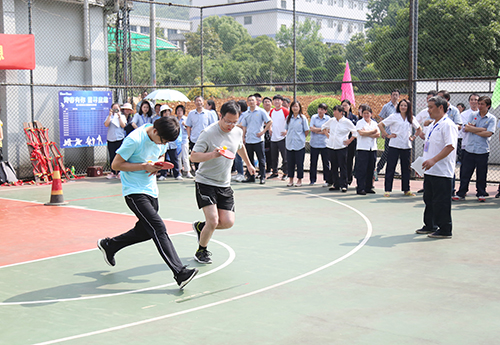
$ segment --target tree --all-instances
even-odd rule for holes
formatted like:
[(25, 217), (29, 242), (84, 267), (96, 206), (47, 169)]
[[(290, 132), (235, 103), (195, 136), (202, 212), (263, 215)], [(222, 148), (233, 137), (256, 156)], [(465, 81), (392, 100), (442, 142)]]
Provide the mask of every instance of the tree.
[(233, 17), (228, 16), (224, 16), (220, 17), (215, 15), (204, 19), (204, 26), (213, 27), (215, 31), (218, 35), (222, 43), (222, 48), (226, 53), (230, 53), (233, 48), (242, 42), (249, 41), (251, 37), (246, 28), (244, 28), (242, 24), (238, 23)]
[(323, 66), (327, 58), (328, 51), (328, 47), (323, 43), (316, 41), (307, 45), (303, 48), (301, 52), (304, 57), (304, 61), (307, 67), (312, 69)]
[(365, 37), (363, 33), (359, 33), (353, 36), (352, 36), (349, 42), (346, 46), (346, 52), (345, 56), (347, 61), (348, 59), (351, 73), (355, 75), (359, 75), (361, 71), (365, 68), (368, 63), (365, 59), (366, 52), (365, 43)]
[[(418, 78), (481, 76), (495, 75), (500, 66), (500, 51), (497, 42), (500, 42), (500, 14), (498, 10), (500, 6), (500, 0), (444, 0), (440, 1), (430, 0), (421, 0), (419, 5), (418, 60)], [(394, 25), (376, 25), (368, 31), (369, 43), (367, 47), (367, 60), (373, 63), (381, 78), (386, 79), (406, 79), (409, 75), (409, 56), (408, 52), (409, 8), (404, 8), (397, 12)]]
[(367, 21), (365, 27), (369, 28), (374, 27), (377, 25), (394, 25), (396, 21), (396, 16), (398, 11), (402, 8), (408, 7), (408, 0), (369, 0), (368, 7), (369, 11), (367, 15)]
[[(204, 47), (203, 49), (204, 57), (210, 59), (215, 59), (225, 52), (222, 48), (222, 42), (214, 28), (209, 26), (205, 27), (204, 25), (203, 31)], [(197, 57), (201, 55), (200, 46), (200, 29), (198, 28), (197, 32), (184, 33), (186, 40), (186, 48), (189, 55)]]
[[(318, 23), (309, 18), (302, 22), (297, 21), (296, 26), (296, 44), (297, 50), (301, 52), (304, 47), (314, 42), (322, 42), (322, 37), (320, 33), (319, 34), (320, 27)], [(293, 25), (289, 26), (291, 27), (282, 26), (276, 34), (275, 39), (280, 47), (293, 47)]]

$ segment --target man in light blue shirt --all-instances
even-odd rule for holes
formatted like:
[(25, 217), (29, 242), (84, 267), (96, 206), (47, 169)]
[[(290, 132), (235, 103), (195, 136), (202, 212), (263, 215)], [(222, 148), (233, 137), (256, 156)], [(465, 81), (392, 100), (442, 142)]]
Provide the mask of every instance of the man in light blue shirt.
[[(400, 95), (400, 90), (396, 89), (391, 92), (391, 98), (390, 102), (386, 103), (379, 114), (379, 118), (380, 117), (382, 121), (394, 113), (396, 113), (396, 109)], [(377, 165), (375, 178), (378, 180), (378, 175), (385, 165), (387, 161), (388, 153), (388, 147), (390, 139), (385, 137), (384, 151)], [(390, 128), (386, 127), (387, 134), (391, 134)]]
[[(247, 97), (248, 110), (242, 114), (243, 119), (241, 123), (246, 150), (249, 157), (250, 161), (254, 161), (254, 153), (256, 154), (259, 162), (260, 184), (265, 184), (266, 176), (265, 164), (266, 160), (264, 152), (264, 134), (272, 126), (272, 121), (268, 114), (261, 108), (257, 107), (257, 103), (255, 95), (251, 95)], [(255, 176), (251, 175), (247, 172), (247, 179), (241, 182), (255, 182)]]
[(128, 206), (138, 218), (134, 228), (123, 234), (112, 238), (99, 239), (97, 244), (104, 256), (105, 262), (111, 266), (115, 266), (115, 253), (128, 246), (148, 240), (153, 240), (162, 258), (174, 274), (174, 278), (181, 289), (197, 275), (198, 269), (188, 269), (182, 263), (167, 233), (165, 225), (158, 213), (159, 206), (158, 201), (158, 189), (155, 176), (162, 166), (155, 165), (160, 156), (164, 156), (166, 149), (166, 144), (171, 141), (175, 141), (179, 134), (179, 123), (175, 117), (163, 117), (155, 121), (154, 125), (146, 124), (133, 131), (130, 135), (125, 138), (122, 145), (117, 151), (112, 164), (113, 169), (121, 171), (122, 191)]
[(321, 130), (321, 126), (327, 122), (331, 118), (326, 113), (328, 109), (328, 104), (322, 103), (318, 105), (317, 114), (313, 115), (310, 122), (310, 185), (314, 185), (317, 179), (317, 165), (319, 156), (321, 153), (321, 157), (323, 166), (323, 172), (324, 186), (330, 186), (326, 179), (329, 175), (329, 166), (328, 151), (326, 147), (327, 137)]
[(491, 99), (486, 96), (481, 96), (478, 101), (478, 105), (479, 113), (471, 113), (467, 124), (465, 124), (464, 131), (469, 133), (467, 141), (463, 155), (462, 164), (460, 172), (460, 187), (457, 193), (453, 198), (454, 201), (464, 200), (469, 188), (470, 179), (476, 169), (476, 186), (478, 201), (483, 202), (488, 194), (486, 191), (486, 184), (488, 164), (488, 160), (490, 149), (489, 143), (496, 127), (496, 118), (489, 111), (491, 104)]
[[(185, 125), (187, 130), (189, 141), (190, 141), (189, 145), (190, 151), (194, 147), (201, 132), (211, 124), (219, 121), (215, 117), (213, 113), (204, 108), (204, 100), (202, 96), (196, 96), (194, 100), (196, 109), (189, 112)], [(198, 163), (195, 163), (195, 169), (198, 169)]]

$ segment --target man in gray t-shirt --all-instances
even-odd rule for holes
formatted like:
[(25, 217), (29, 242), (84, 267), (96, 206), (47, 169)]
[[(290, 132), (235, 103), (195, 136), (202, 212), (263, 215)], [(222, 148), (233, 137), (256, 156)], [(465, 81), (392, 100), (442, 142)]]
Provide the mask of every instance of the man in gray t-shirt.
[(236, 127), (241, 109), (235, 101), (228, 101), (220, 108), (221, 119), (202, 131), (191, 153), (191, 161), (200, 163), (195, 179), (197, 204), (199, 208), (203, 210), (205, 217), (205, 222), (197, 221), (193, 223), (193, 228), (198, 237), (199, 247), (193, 258), (200, 263), (208, 264), (212, 263), (211, 254), (207, 249), (208, 243), (215, 229), (227, 229), (232, 227), (235, 220), (233, 191), (230, 186), (232, 161), (220, 155), (219, 150), (223, 148), (233, 153), (238, 153), (246, 164), (249, 174), (255, 174), (255, 170), (248, 157), (243, 141), (243, 132), (241, 128)]

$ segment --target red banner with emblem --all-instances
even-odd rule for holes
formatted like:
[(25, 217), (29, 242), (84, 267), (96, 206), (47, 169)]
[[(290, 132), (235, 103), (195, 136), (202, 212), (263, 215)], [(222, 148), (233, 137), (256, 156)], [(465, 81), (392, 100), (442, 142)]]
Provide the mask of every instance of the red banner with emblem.
[(35, 68), (35, 54), (34, 35), (30, 34), (23, 35), (19, 34), (0, 34), (0, 70), (12, 69), (13, 70), (27, 69), (32, 70)]

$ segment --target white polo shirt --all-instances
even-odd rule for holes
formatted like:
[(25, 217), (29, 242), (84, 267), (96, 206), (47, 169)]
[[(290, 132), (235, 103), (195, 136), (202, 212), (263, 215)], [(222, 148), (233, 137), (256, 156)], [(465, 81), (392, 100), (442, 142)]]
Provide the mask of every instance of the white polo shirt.
[(412, 134), (411, 127), (418, 129), (420, 126), (415, 117), (413, 117), (411, 125), (407, 119), (403, 119), (400, 113), (394, 113), (387, 118), (381, 122), (386, 126), (390, 126), (392, 134), (396, 134), (396, 138), (391, 138), (389, 143), (389, 147), (397, 148), (402, 149), (411, 149), (411, 142), (409, 139)]
[(429, 126), (424, 145), (424, 150), (423, 157), (424, 161), (433, 158), (443, 150), (443, 148), (449, 145), (453, 145), (454, 149), (450, 154), (438, 162), (431, 168), (425, 171), (425, 174), (435, 176), (453, 178), (456, 159), (456, 149), (458, 138), (458, 129), (455, 123), (449, 117), (445, 115), (438, 123), (432, 122)]
[(333, 117), (320, 127), (322, 130), (329, 129), (329, 137), (326, 146), (328, 148), (338, 150), (347, 147), (344, 143), (348, 138), (349, 132), (355, 137), (359, 136), (357, 134), (356, 128), (353, 123), (348, 118), (342, 117), (339, 121), (334, 117)]
[[(363, 136), (358, 133), (357, 140), (357, 150), (372, 151), (377, 151), (377, 139), (366, 136)], [(371, 119), (369, 125), (363, 118), (357, 122), (356, 126), (356, 130), (373, 131), (375, 128), (378, 132), (378, 126), (377, 122)]]

